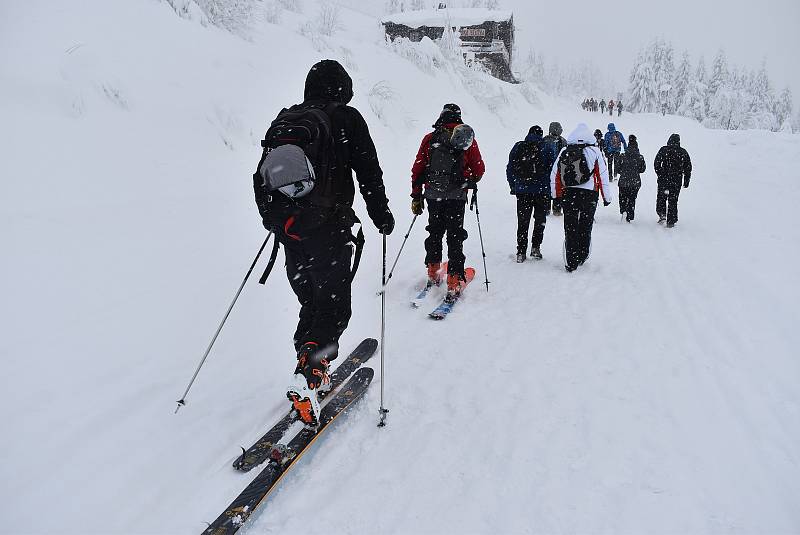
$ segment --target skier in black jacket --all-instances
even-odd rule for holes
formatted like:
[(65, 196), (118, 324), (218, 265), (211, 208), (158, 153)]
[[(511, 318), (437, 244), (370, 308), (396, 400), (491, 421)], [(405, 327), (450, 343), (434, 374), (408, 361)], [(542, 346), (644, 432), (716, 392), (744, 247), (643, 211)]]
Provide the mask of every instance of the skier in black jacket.
[(330, 119), (335, 157), (328, 172), (331, 181), (333, 201), (331, 207), (304, 207), (285, 217), (287, 198), (278, 192), (259, 197), (259, 190), (256, 186), (256, 197), (266, 228), (273, 231), (285, 250), (287, 278), (301, 305), (294, 341), (297, 359), (293, 383), (287, 390), (287, 395), (305, 422), (314, 423), (320, 411), (315, 389), (328, 382), (328, 365), (338, 355), (338, 341), (351, 318), (351, 264), (353, 236), (351, 230), (357, 219), (352, 208), (355, 192), (352, 172), (355, 171), (361, 194), (365, 201), (370, 218), (383, 235), (392, 234), (394, 219), (389, 208), (375, 147), (364, 119), (356, 109), (346, 105), (353, 97), (351, 77), (337, 61), (323, 60), (312, 67), (307, 76), (302, 107), (321, 107)]
[[(568, 144), (565, 138), (561, 136), (563, 130), (562, 125), (558, 122), (551, 122), (549, 126), (549, 134), (543, 138), (543, 141), (551, 146), (553, 154), (556, 155)], [(555, 216), (562, 216), (561, 198), (552, 198), (552, 214)]]
[(657, 180), (658, 190), (656, 204), (656, 211), (659, 218), (658, 223), (663, 224), (666, 220), (666, 227), (671, 228), (678, 222), (678, 199), (681, 186), (688, 188), (691, 176), (692, 166), (688, 152), (680, 146), (680, 136), (672, 133), (666, 145), (659, 150), (654, 161), (654, 169), (658, 178)]
[(638, 141), (635, 135), (629, 135), (627, 152), (621, 155), (618, 166), (620, 177), (618, 182), (620, 213), (629, 223), (634, 219), (635, 211), (635, 204), (641, 184), (640, 174), (645, 172), (646, 168), (646, 163), (644, 158), (639, 152)]

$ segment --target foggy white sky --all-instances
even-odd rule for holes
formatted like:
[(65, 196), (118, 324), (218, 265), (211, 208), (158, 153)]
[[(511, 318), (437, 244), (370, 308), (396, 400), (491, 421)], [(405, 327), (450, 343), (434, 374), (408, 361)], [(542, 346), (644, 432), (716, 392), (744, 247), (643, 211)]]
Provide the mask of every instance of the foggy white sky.
[(676, 66), (684, 48), (688, 49), (694, 64), (701, 53), (705, 56), (707, 69), (720, 46), (725, 49), (730, 63), (757, 70), (763, 58), (767, 59), (767, 69), (777, 93), (787, 85), (792, 89), (796, 112), (800, 105), (800, 0), (721, 1), (717, 0), (661, 0), (657, 2), (642, 0), (589, 1), (583, 0), (501, 0), (501, 8), (514, 10), (517, 32), (517, 53), (525, 56), (530, 45), (545, 55), (548, 62), (561, 55), (570, 63), (592, 56), (599, 67), (605, 68), (620, 90), (626, 90), (631, 67), (639, 48), (659, 35), (671, 41), (676, 49)]

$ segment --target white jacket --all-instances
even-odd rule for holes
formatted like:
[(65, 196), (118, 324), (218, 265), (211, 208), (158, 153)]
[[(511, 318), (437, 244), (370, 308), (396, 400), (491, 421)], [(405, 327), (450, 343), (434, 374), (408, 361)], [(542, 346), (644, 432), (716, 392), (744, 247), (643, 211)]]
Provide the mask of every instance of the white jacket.
[[(590, 144), (582, 150), (588, 166), (592, 171), (593, 179), (581, 184), (569, 187), (598, 191), (605, 202), (612, 202), (613, 194), (609, 184), (609, 179), (607, 163), (600, 149), (595, 145), (596, 141), (586, 124), (580, 123), (567, 139), (568, 145), (583, 144)], [(563, 148), (558, 155), (551, 171), (550, 178), (551, 196), (554, 198), (562, 196), (564, 186), (561, 180), (558, 164), (559, 158), (566, 148)]]

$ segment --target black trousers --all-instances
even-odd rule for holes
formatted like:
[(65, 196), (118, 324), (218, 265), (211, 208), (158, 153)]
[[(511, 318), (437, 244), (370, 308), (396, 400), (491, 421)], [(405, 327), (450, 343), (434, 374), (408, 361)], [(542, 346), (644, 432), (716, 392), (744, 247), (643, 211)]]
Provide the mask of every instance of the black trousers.
[(620, 214), (627, 214), (625, 218), (629, 221), (634, 220), (636, 199), (637, 199), (639, 188), (619, 188), (619, 198)]
[(517, 194), (517, 251), (527, 255), (527, 247), (529, 227), (532, 213), (534, 220), (532, 242), (532, 247), (540, 247), (542, 242), (546, 223), (546, 214), (550, 207), (550, 198), (549, 194)]
[(430, 233), (425, 242), (426, 255), (425, 264), (441, 263), (442, 259), (443, 238), (447, 235), (448, 261), (448, 274), (463, 274), (464, 270), (465, 257), (463, 253), (463, 242), (468, 236), (467, 231), (463, 228), (466, 202), (462, 200), (427, 200), (428, 212), (428, 225), (425, 229)]
[(566, 260), (565, 266), (574, 269), (586, 261), (589, 255), (591, 240), (591, 236), (598, 199), (598, 192), (579, 188), (566, 188), (562, 196), (562, 205), (564, 213), (565, 247)]
[(620, 156), (620, 152), (612, 152), (608, 151), (607, 154), (607, 161), (609, 177), (615, 177), (618, 173), (617, 169), (615, 173), (616, 164), (617, 166), (619, 164)]
[(553, 211), (560, 210), (561, 208), (561, 199), (559, 198), (553, 198), (552, 201), (552, 209)]
[(301, 305), (298, 324), (293, 338), (296, 351), (306, 342), (316, 342), (320, 348), (333, 346), (335, 356), (338, 345), (338, 340), (348, 325), (351, 314), (351, 260), (353, 248), (349, 241), (350, 229), (336, 228), (322, 231), (300, 241), (285, 237), (281, 238), (286, 258), (286, 272), (290, 284)]
[(668, 224), (675, 224), (678, 220), (678, 200), (681, 188), (679, 183), (668, 183), (658, 182), (658, 191), (656, 201), (656, 212), (660, 218), (665, 217)]

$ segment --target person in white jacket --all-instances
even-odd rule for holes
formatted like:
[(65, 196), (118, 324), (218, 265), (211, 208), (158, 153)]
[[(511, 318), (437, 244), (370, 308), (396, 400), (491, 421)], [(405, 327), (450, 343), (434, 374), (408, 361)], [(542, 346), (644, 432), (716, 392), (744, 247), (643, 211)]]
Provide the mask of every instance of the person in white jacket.
[(605, 206), (611, 205), (612, 193), (609, 183), (608, 167), (602, 152), (596, 145), (596, 141), (591, 131), (586, 124), (580, 122), (567, 139), (567, 146), (560, 151), (550, 175), (551, 197), (561, 199), (564, 218), (565, 241), (564, 246), (564, 260), (566, 272), (571, 272), (584, 263), (589, 256), (593, 223), (598, 200), (601, 194)]

